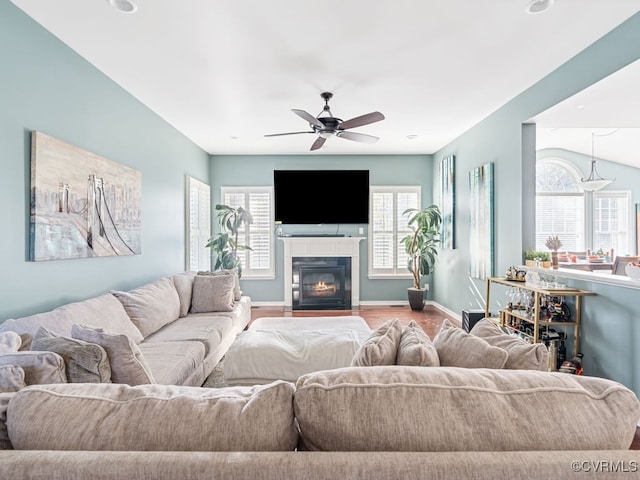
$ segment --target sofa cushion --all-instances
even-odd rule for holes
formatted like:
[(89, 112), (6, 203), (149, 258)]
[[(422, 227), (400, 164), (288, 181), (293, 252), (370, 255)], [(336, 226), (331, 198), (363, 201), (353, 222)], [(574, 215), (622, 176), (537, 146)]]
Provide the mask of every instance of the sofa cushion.
[(10, 319), (0, 325), (0, 331), (13, 331), (19, 334), (22, 339), (21, 349), (29, 350), (32, 338), (41, 326), (45, 327), (52, 332), (60, 335), (71, 336), (71, 329), (74, 324), (82, 324), (90, 326), (103, 328), (114, 333), (124, 334), (137, 343), (143, 341), (143, 336), (130, 319), (121, 303), (112, 295), (108, 293), (103, 295), (82, 301), (67, 304), (50, 311), (16, 319)]
[(16, 394), (12, 393), (0, 393), (0, 450), (4, 450), (13, 449), (8, 434), (6, 423), (7, 417), (7, 412), (8, 406), (10, 399)]
[(508, 354), (507, 361), (504, 368), (511, 369), (531, 369), (545, 371), (548, 369), (548, 359), (549, 355), (546, 347), (543, 343), (530, 344), (519, 338), (508, 334), (501, 330), (499, 326), (489, 319), (482, 319), (474, 325), (470, 333), (483, 339), (490, 345), (504, 349)]
[(194, 279), (191, 307), (191, 313), (198, 313), (224, 311), (232, 311), (234, 303), (234, 278), (230, 275), (197, 275)]
[[(134, 387), (115, 384), (67, 384), (64, 389), (56, 386), (28, 387), (15, 394), (9, 405), (7, 425), (10, 439), (15, 449), (40, 450), (163, 451), (293, 451), (297, 444), (298, 436), (293, 413), (293, 384), (281, 381), (263, 386), (208, 389), (197, 387), (184, 387), (165, 385), (145, 385)], [(31, 421), (20, 421), (27, 418)]]
[(185, 273), (176, 274), (171, 277), (179, 297), (180, 307), (180, 317), (184, 317), (188, 314), (190, 309), (195, 272), (183, 272)]
[(436, 348), (441, 366), (449, 366), (471, 368), (494, 368), (499, 369), (504, 368), (509, 354), (503, 349), (489, 345), (485, 340), (479, 337), (472, 335), (457, 327), (445, 319), (440, 330), (436, 336), (433, 342)]
[(12, 365), (22, 367), (25, 377), (25, 383), (28, 385), (54, 383), (67, 383), (64, 361), (61, 356), (53, 352), (27, 351), (19, 351), (12, 353), (8, 353), (0, 356), (0, 366)]
[(111, 369), (111, 380), (115, 383), (120, 383), (132, 385), (155, 383), (149, 367), (143, 357), (139, 347), (127, 336), (120, 334), (115, 334), (107, 332), (103, 329), (99, 329), (75, 324), (72, 328), (72, 337), (90, 343), (97, 344), (104, 348), (108, 356)]
[(149, 343), (160, 343), (179, 341), (198, 341), (204, 345), (205, 357), (218, 346), (223, 340), (227, 336), (231, 334), (233, 321), (230, 317), (217, 315), (209, 313), (204, 314), (189, 314), (187, 317), (181, 318), (167, 325), (158, 331), (147, 337), (141, 345)]
[(353, 366), (364, 366), (391, 365), (395, 364), (399, 342), (402, 335), (402, 325), (397, 318), (386, 321), (379, 327), (372, 331), (368, 338), (363, 342), (354, 355), (351, 364)]
[(200, 271), (196, 273), (199, 275), (230, 275), (234, 277), (234, 301), (239, 301), (242, 296), (242, 292), (240, 286), (238, 271), (238, 267), (235, 267), (231, 269), (224, 269), (212, 271)]
[(640, 415), (640, 402), (633, 392), (619, 383), (599, 378), (526, 370), (469, 369), (453, 367), (425, 368), (400, 366), (362, 368), (354, 367), (310, 373), (298, 379), (294, 399), (296, 417), (305, 446), (311, 450), (334, 451), (455, 451), (606, 450), (628, 449), (634, 436)]
[(202, 366), (204, 361), (205, 351), (204, 345), (200, 342), (194, 341), (150, 342), (145, 342), (138, 345), (156, 383), (160, 384), (175, 385), (183, 385), (188, 378), (198, 369), (202, 370)]
[(431, 339), (415, 321), (411, 320), (407, 326), (403, 329), (398, 349), (396, 364), (401, 365), (427, 366), (436, 367), (440, 365), (438, 354), (436, 349)]
[(180, 299), (172, 279), (166, 277), (129, 291), (114, 291), (109, 292), (120, 301), (131, 320), (141, 333), (145, 337), (178, 318), (180, 314)]
[(6, 353), (15, 352), (19, 350), (22, 342), (20, 335), (15, 332), (11, 331), (8, 331), (0, 333), (0, 355)]
[(25, 373), (21, 366), (14, 365), (0, 365), (0, 393), (4, 393), (15, 392), (25, 387), (26, 386), (25, 379)]
[(33, 338), (31, 345), (31, 350), (40, 351), (50, 351), (58, 354), (64, 359), (67, 381), (74, 383), (102, 383), (111, 381), (111, 370), (109, 360), (105, 349), (99, 345), (72, 338), (55, 335), (42, 326)]

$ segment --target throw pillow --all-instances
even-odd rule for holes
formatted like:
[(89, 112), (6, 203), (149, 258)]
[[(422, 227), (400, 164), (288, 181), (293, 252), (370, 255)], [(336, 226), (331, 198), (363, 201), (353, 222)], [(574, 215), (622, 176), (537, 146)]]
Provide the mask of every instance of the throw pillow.
[(26, 385), (31, 385), (55, 383), (67, 383), (64, 361), (61, 356), (53, 352), (45, 351), (17, 351), (19, 352), (8, 353), (0, 356), (0, 366), (5, 366), (9, 365), (21, 367), (24, 372)]
[(395, 364), (399, 345), (402, 334), (402, 326), (398, 318), (387, 321), (372, 332), (355, 353), (350, 366), (364, 366), (393, 365)]
[(234, 277), (231, 275), (197, 275), (194, 279), (191, 307), (191, 313), (197, 313), (214, 312), (233, 311), (234, 301)]
[(195, 274), (194, 272), (185, 272), (183, 273), (177, 274), (172, 277), (175, 287), (179, 297), (180, 305), (180, 317), (184, 317), (188, 315), (191, 304), (193, 285)]
[(483, 319), (475, 324), (470, 333), (484, 339), (488, 343), (493, 346), (502, 348), (507, 351), (508, 357), (505, 368), (510, 369), (529, 369), (545, 371), (548, 369), (548, 351), (544, 344), (540, 343), (534, 344), (530, 344), (519, 338), (504, 332), (501, 328), (492, 321), (488, 319)]
[(145, 338), (167, 324), (176, 320), (180, 314), (180, 300), (173, 281), (167, 277), (129, 291), (110, 291), (120, 301), (131, 320)]
[(234, 301), (238, 301), (241, 300), (242, 292), (240, 288), (239, 276), (237, 267), (230, 269), (225, 269), (213, 271), (199, 271), (197, 275), (232, 275), (234, 278)]
[(18, 333), (11, 331), (7, 331), (0, 333), (0, 355), (5, 353), (16, 352), (19, 350), (22, 343), (22, 339)]
[(26, 386), (25, 379), (25, 372), (20, 366), (14, 365), (2, 365), (0, 368), (0, 393), (15, 392), (25, 387)]
[(111, 370), (107, 354), (104, 348), (99, 345), (76, 339), (56, 335), (42, 326), (33, 338), (31, 345), (31, 350), (40, 351), (50, 351), (58, 354), (64, 359), (67, 378), (70, 383), (103, 383), (111, 381)]
[(468, 333), (451, 323), (445, 319), (441, 328), (433, 342), (437, 351), (441, 366), (448, 366), (468, 368), (487, 368), (500, 369), (504, 368), (509, 354), (501, 348), (489, 345), (484, 339)]
[(437, 351), (432, 341), (429, 337), (415, 321), (411, 320), (403, 330), (399, 344), (396, 363), (397, 365), (418, 366), (439, 367), (440, 363)]
[(143, 357), (139, 347), (127, 336), (120, 334), (115, 334), (109, 333), (100, 328), (94, 328), (75, 324), (72, 327), (72, 338), (78, 339), (87, 342), (97, 344), (103, 347), (108, 356), (111, 369), (111, 379), (113, 383), (119, 383), (135, 385), (155, 383), (150, 369)]

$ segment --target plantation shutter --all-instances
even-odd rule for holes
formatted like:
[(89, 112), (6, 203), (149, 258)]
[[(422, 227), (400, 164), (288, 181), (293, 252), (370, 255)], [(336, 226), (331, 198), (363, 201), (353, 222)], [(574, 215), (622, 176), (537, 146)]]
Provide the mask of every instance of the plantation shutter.
[(250, 212), (254, 221), (247, 227), (243, 226), (240, 232), (241, 238), (238, 243), (250, 246), (252, 250), (239, 251), (239, 256), (242, 267), (242, 278), (249, 278), (266, 277), (273, 278), (275, 274), (274, 261), (274, 250), (272, 228), (272, 192), (271, 187), (222, 187), (222, 203), (234, 207), (241, 206)]
[(211, 266), (210, 248), (205, 247), (211, 235), (210, 190), (210, 186), (191, 177), (187, 177), (187, 197), (186, 202), (187, 210), (186, 214), (187, 226), (186, 239), (187, 237), (186, 266), (186, 270), (194, 271), (203, 270), (210, 270)]
[(369, 277), (388, 277), (407, 277), (411, 274), (407, 269), (407, 256), (404, 250), (404, 246), (400, 240), (411, 231), (407, 226), (407, 218), (401, 214), (408, 208), (419, 208), (420, 202), (420, 186), (389, 187), (381, 186), (371, 187), (371, 222), (369, 228)]

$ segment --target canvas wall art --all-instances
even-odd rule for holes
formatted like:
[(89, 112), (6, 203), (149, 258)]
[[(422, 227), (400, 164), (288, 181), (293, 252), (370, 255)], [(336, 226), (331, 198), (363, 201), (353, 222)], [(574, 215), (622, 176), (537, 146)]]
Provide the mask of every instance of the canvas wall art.
[(470, 203), (470, 277), (482, 279), (493, 276), (494, 266), (494, 251), (493, 188), (493, 163), (487, 163), (469, 172)]
[(40, 261), (141, 254), (141, 175), (139, 171), (61, 141), (35, 130), (32, 134), (31, 169), (30, 255), (31, 261)]
[(455, 156), (451, 155), (444, 158), (440, 163), (440, 200), (442, 219), (441, 246), (446, 249), (455, 249), (455, 186)]

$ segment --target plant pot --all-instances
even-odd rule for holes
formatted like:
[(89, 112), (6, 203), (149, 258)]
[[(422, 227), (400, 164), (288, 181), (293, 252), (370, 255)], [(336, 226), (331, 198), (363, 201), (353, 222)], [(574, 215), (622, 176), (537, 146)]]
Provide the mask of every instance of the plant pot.
[(421, 311), (424, 309), (425, 301), (425, 295), (426, 289), (422, 288), (418, 289), (411, 287), (407, 289), (408, 293), (408, 297), (409, 303), (411, 310), (417, 311)]
[(554, 269), (558, 269), (558, 252), (556, 251), (552, 251), (551, 254), (551, 260), (552, 268)]
[(543, 261), (541, 264), (543, 268), (551, 268), (551, 261)]
[(531, 267), (536, 266), (536, 264), (535, 260), (525, 260), (525, 266), (529, 266)]

